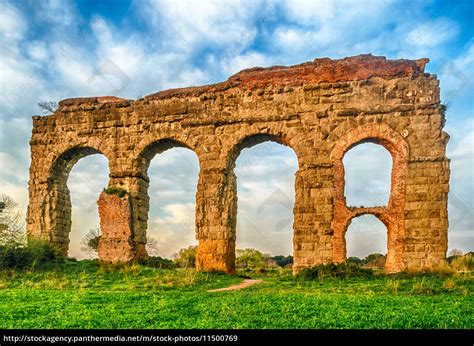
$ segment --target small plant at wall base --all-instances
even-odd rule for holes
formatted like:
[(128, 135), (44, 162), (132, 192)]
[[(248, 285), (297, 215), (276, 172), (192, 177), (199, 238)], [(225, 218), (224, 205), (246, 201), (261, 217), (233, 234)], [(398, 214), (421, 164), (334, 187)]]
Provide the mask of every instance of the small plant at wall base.
[(106, 194), (113, 195), (117, 195), (121, 198), (123, 198), (127, 193), (128, 192), (124, 189), (117, 187), (108, 187), (103, 190)]

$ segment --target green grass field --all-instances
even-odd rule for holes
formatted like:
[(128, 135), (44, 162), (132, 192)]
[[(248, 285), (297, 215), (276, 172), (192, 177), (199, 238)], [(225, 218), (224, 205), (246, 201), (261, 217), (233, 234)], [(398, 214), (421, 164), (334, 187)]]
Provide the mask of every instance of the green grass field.
[(255, 278), (262, 278), (264, 282), (239, 291), (208, 293), (209, 289), (224, 287), (241, 282), (242, 277), (213, 273), (198, 273), (192, 270), (163, 270), (132, 265), (120, 269), (100, 268), (97, 263), (89, 261), (76, 262), (69, 261), (58, 266), (35, 271), (0, 273), (0, 328), (474, 328), (474, 301), (472, 293), (474, 285), (471, 274), (462, 274), (446, 277), (427, 275), (411, 277), (405, 274), (394, 276), (377, 276), (373, 278), (349, 278), (345, 279), (325, 278), (311, 281), (293, 278), (288, 271), (276, 271), (263, 274), (245, 274)]

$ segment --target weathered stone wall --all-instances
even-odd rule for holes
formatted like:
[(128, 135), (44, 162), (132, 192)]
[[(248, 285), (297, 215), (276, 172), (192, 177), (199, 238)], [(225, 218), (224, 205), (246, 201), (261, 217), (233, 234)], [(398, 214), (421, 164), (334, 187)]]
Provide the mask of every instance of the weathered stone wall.
[[(27, 220), (29, 236), (47, 239), (67, 252), (71, 222), (71, 204), (66, 182), (70, 169), (83, 156), (100, 153), (107, 157), (110, 170), (109, 186), (126, 189), (129, 193), (132, 232), (130, 253), (122, 256), (133, 258), (146, 256), (145, 247), (149, 204), (147, 171), (151, 158), (170, 148), (181, 145), (193, 150), (199, 158), (200, 172), (196, 198), (196, 236), (199, 242), (197, 265), (199, 269), (234, 271), (237, 202), (236, 193), (235, 161), (242, 149), (269, 140), (291, 147), (298, 158), (299, 169), (296, 174), (294, 217), (294, 270), (323, 263), (344, 261), (346, 255), (344, 235), (352, 218), (367, 213), (376, 215), (388, 227), (388, 271), (400, 271), (408, 266), (420, 269), (434, 267), (444, 260), (447, 247), (447, 199), (449, 176), (449, 162), (444, 153), (449, 136), (443, 132), (444, 119), (436, 76), (423, 72), (427, 60), (393, 60), (365, 55), (338, 60), (321, 59), (291, 67), (256, 68), (242, 71), (224, 82), (213, 85), (163, 91), (135, 101), (109, 97), (69, 99), (60, 102), (59, 110), (46, 117), (35, 116), (31, 142), (30, 201)], [(390, 202), (385, 206), (366, 208), (350, 208), (345, 203), (343, 156), (353, 146), (366, 141), (382, 144), (393, 156)]]
[(116, 194), (109, 194), (102, 192), (99, 198), (98, 202), (100, 221), (101, 237), (99, 242), (98, 253), (100, 259), (105, 262), (128, 262), (134, 258), (138, 249), (134, 248), (133, 240), (132, 211), (129, 196), (120, 197)]

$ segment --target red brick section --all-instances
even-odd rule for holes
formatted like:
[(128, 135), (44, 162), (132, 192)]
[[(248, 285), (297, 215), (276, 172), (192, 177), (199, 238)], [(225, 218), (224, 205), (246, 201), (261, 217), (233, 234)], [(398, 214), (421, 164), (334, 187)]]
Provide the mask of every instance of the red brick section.
[(258, 67), (244, 70), (230, 77), (227, 81), (211, 85), (167, 90), (146, 96), (147, 99), (164, 99), (174, 97), (183, 97), (198, 96), (204, 93), (222, 91), (236, 87), (249, 90), (271, 87), (281, 87), (300, 86), (306, 84), (313, 84), (321, 82), (331, 82), (365, 80), (372, 77), (389, 78), (408, 76), (415, 76), (424, 72), (424, 68), (429, 59), (420, 59), (415, 61), (402, 59), (396, 60), (388, 60), (384, 57), (373, 56), (368, 54), (335, 60), (323, 58), (293, 66), (277, 66), (266, 68)]
[(132, 237), (133, 232), (132, 227), (131, 207), (128, 194), (122, 198), (117, 195), (103, 193), (100, 196), (98, 203), (102, 236), (100, 241), (98, 254), (101, 261), (117, 263), (131, 261), (135, 256), (136, 252), (133, 248)]
[[(398, 77), (415, 76), (424, 73), (424, 68), (430, 59), (408, 60), (404, 59), (388, 60), (384, 57), (367, 54), (333, 60), (328, 58), (320, 58), (313, 61), (291, 66), (275, 66), (267, 68), (256, 67), (244, 70), (230, 77), (227, 81), (215, 84), (193, 87), (179, 88), (162, 91), (146, 96), (145, 99), (167, 99), (175, 97), (182, 98), (199, 96), (202, 94), (223, 91), (233, 88), (238, 88), (242, 90), (251, 90), (269, 87), (287, 87), (324, 82), (357, 81), (377, 77), (388, 79)], [(83, 104), (129, 103), (133, 101), (110, 96), (66, 99), (59, 103), (59, 110), (72, 106), (77, 106)]]
[[(333, 256), (334, 262), (344, 262), (346, 258), (346, 251), (345, 234), (352, 219), (360, 215), (371, 214), (378, 217), (386, 226), (388, 234), (386, 272), (396, 272), (404, 269), (403, 256), (403, 247), (405, 239), (404, 224), (405, 190), (407, 163), (409, 155), (408, 145), (401, 135), (397, 133), (385, 124), (368, 124), (359, 127), (339, 139), (330, 155), (333, 165), (335, 194), (334, 199), (334, 216), (332, 224), (334, 233), (333, 240)], [(381, 207), (359, 208), (347, 206), (344, 195), (344, 172), (343, 157), (350, 148), (369, 139), (385, 147), (391, 154), (393, 161), (391, 179), (391, 189), (388, 207)]]

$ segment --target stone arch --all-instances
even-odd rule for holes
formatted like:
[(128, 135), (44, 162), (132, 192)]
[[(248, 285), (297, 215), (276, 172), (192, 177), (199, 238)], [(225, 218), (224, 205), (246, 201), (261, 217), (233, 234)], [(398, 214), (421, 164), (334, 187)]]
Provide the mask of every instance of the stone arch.
[(198, 161), (200, 161), (195, 149), (189, 144), (181, 140), (174, 138), (167, 137), (146, 142), (138, 148), (138, 153), (132, 164), (133, 171), (131, 175), (132, 181), (128, 182), (120, 179), (117, 185), (124, 185), (130, 192), (130, 200), (132, 207), (133, 228), (134, 228), (133, 242), (137, 250), (138, 257), (147, 257), (146, 248), (145, 250), (148, 225), (148, 219), (150, 204), (150, 198), (148, 192), (150, 181), (148, 174), (148, 169), (152, 159), (157, 155), (173, 148), (186, 148), (192, 151), (198, 157)]
[(162, 138), (150, 142), (140, 148), (137, 157), (134, 162), (134, 170), (140, 175), (144, 178), (148, 178), (147, 173), (151, 160), (157, 155), (162, 153), (170, 149), (179, 147), (180, 148), (186, 148), (196, 153), (195, 148), (183, 141), (179, 139), (173, 138)]
[[(345, 233), (351, 219), (364, 214), (372, 214), (376, 216), (386, 225), (388, 234), (386, 272), (396, 272), (404, 269), (403, 260), (403, 246), (405, 238), (403, 220), (405, 201), (406, 176), (409, 153), (408, 145), (402, 136), (387, 125), (382, 123), (368, 124), (357, 127), (340, 138), (333, 147), (330, 157), (332, 163), (334, 187), (334, 215), (332, 223), (333, 237), (333, 261), (342, 263), (346, 258)], [(379, 144), (389, 151), (392, 157), (391, 188), (389, 202), (387, 207), (356, 208), (347, 206), (344, 194), (344, 171), (343, 158), (346, 152), (356, 145), (367, 142)]]
[[(277, 143), (289, 148), (294, 152), (296, 157), (298, 158), (297, 153), (286, 136), (282, 134), (262, 133), (255, 132), (246, 135), (233, 142), (232, 144), (227, 152), (226, 159), (225, 181), (222, 185), (222, 189), (226, 190), (224, 194), (228, 200), (223, 204), (226, 209), (225, 211), (228, 216), (227, 222), (226, 224), (228, 228), (228, 243), (230, 260), (233, 272), (235, 265), (235, 249), (236, 235), (237, 213), (237, 183), (236, 176), (234, 172), (236, 161), (242, 150), (269, 141)], [(295, 206), (293, 209), (293, 214), (295, 211)]]
[(239, 138), (236, 142), (232, 143), (230, 149), (228, 149), (226, 157), (226, 168), (233, 170), (235, 167), (235, 163), (238, 157), (243, 149), (250, 148), (256, 145), (269, 141), (277, 143), (286, 146), (290, 148), (294, 151), (296, 156), (296, 151), (290, 143), (287, 137), (281, 134), (263, 133), (252, 133), (242, 137), (244, 138)]
[(47, 192), (41, 217), (41, 221), (43, 224), (43, 229), (47, 231), (43, 236), (59, 248), (62, 254), (67, 255), (69, 247), (69, 235), (71, 230), (72, 220), (72, 207), (69, 189), (67, 183), (71, 170), (78, 161), (83, 158), (91, 155), (100, 154), (107, 158), (110, 172), (110, 158), (101, 151), (95, 147), (85, 145), (83, 146), (77, 145), (64, 150), (59, 155), (55, 155), (47, 174)]

